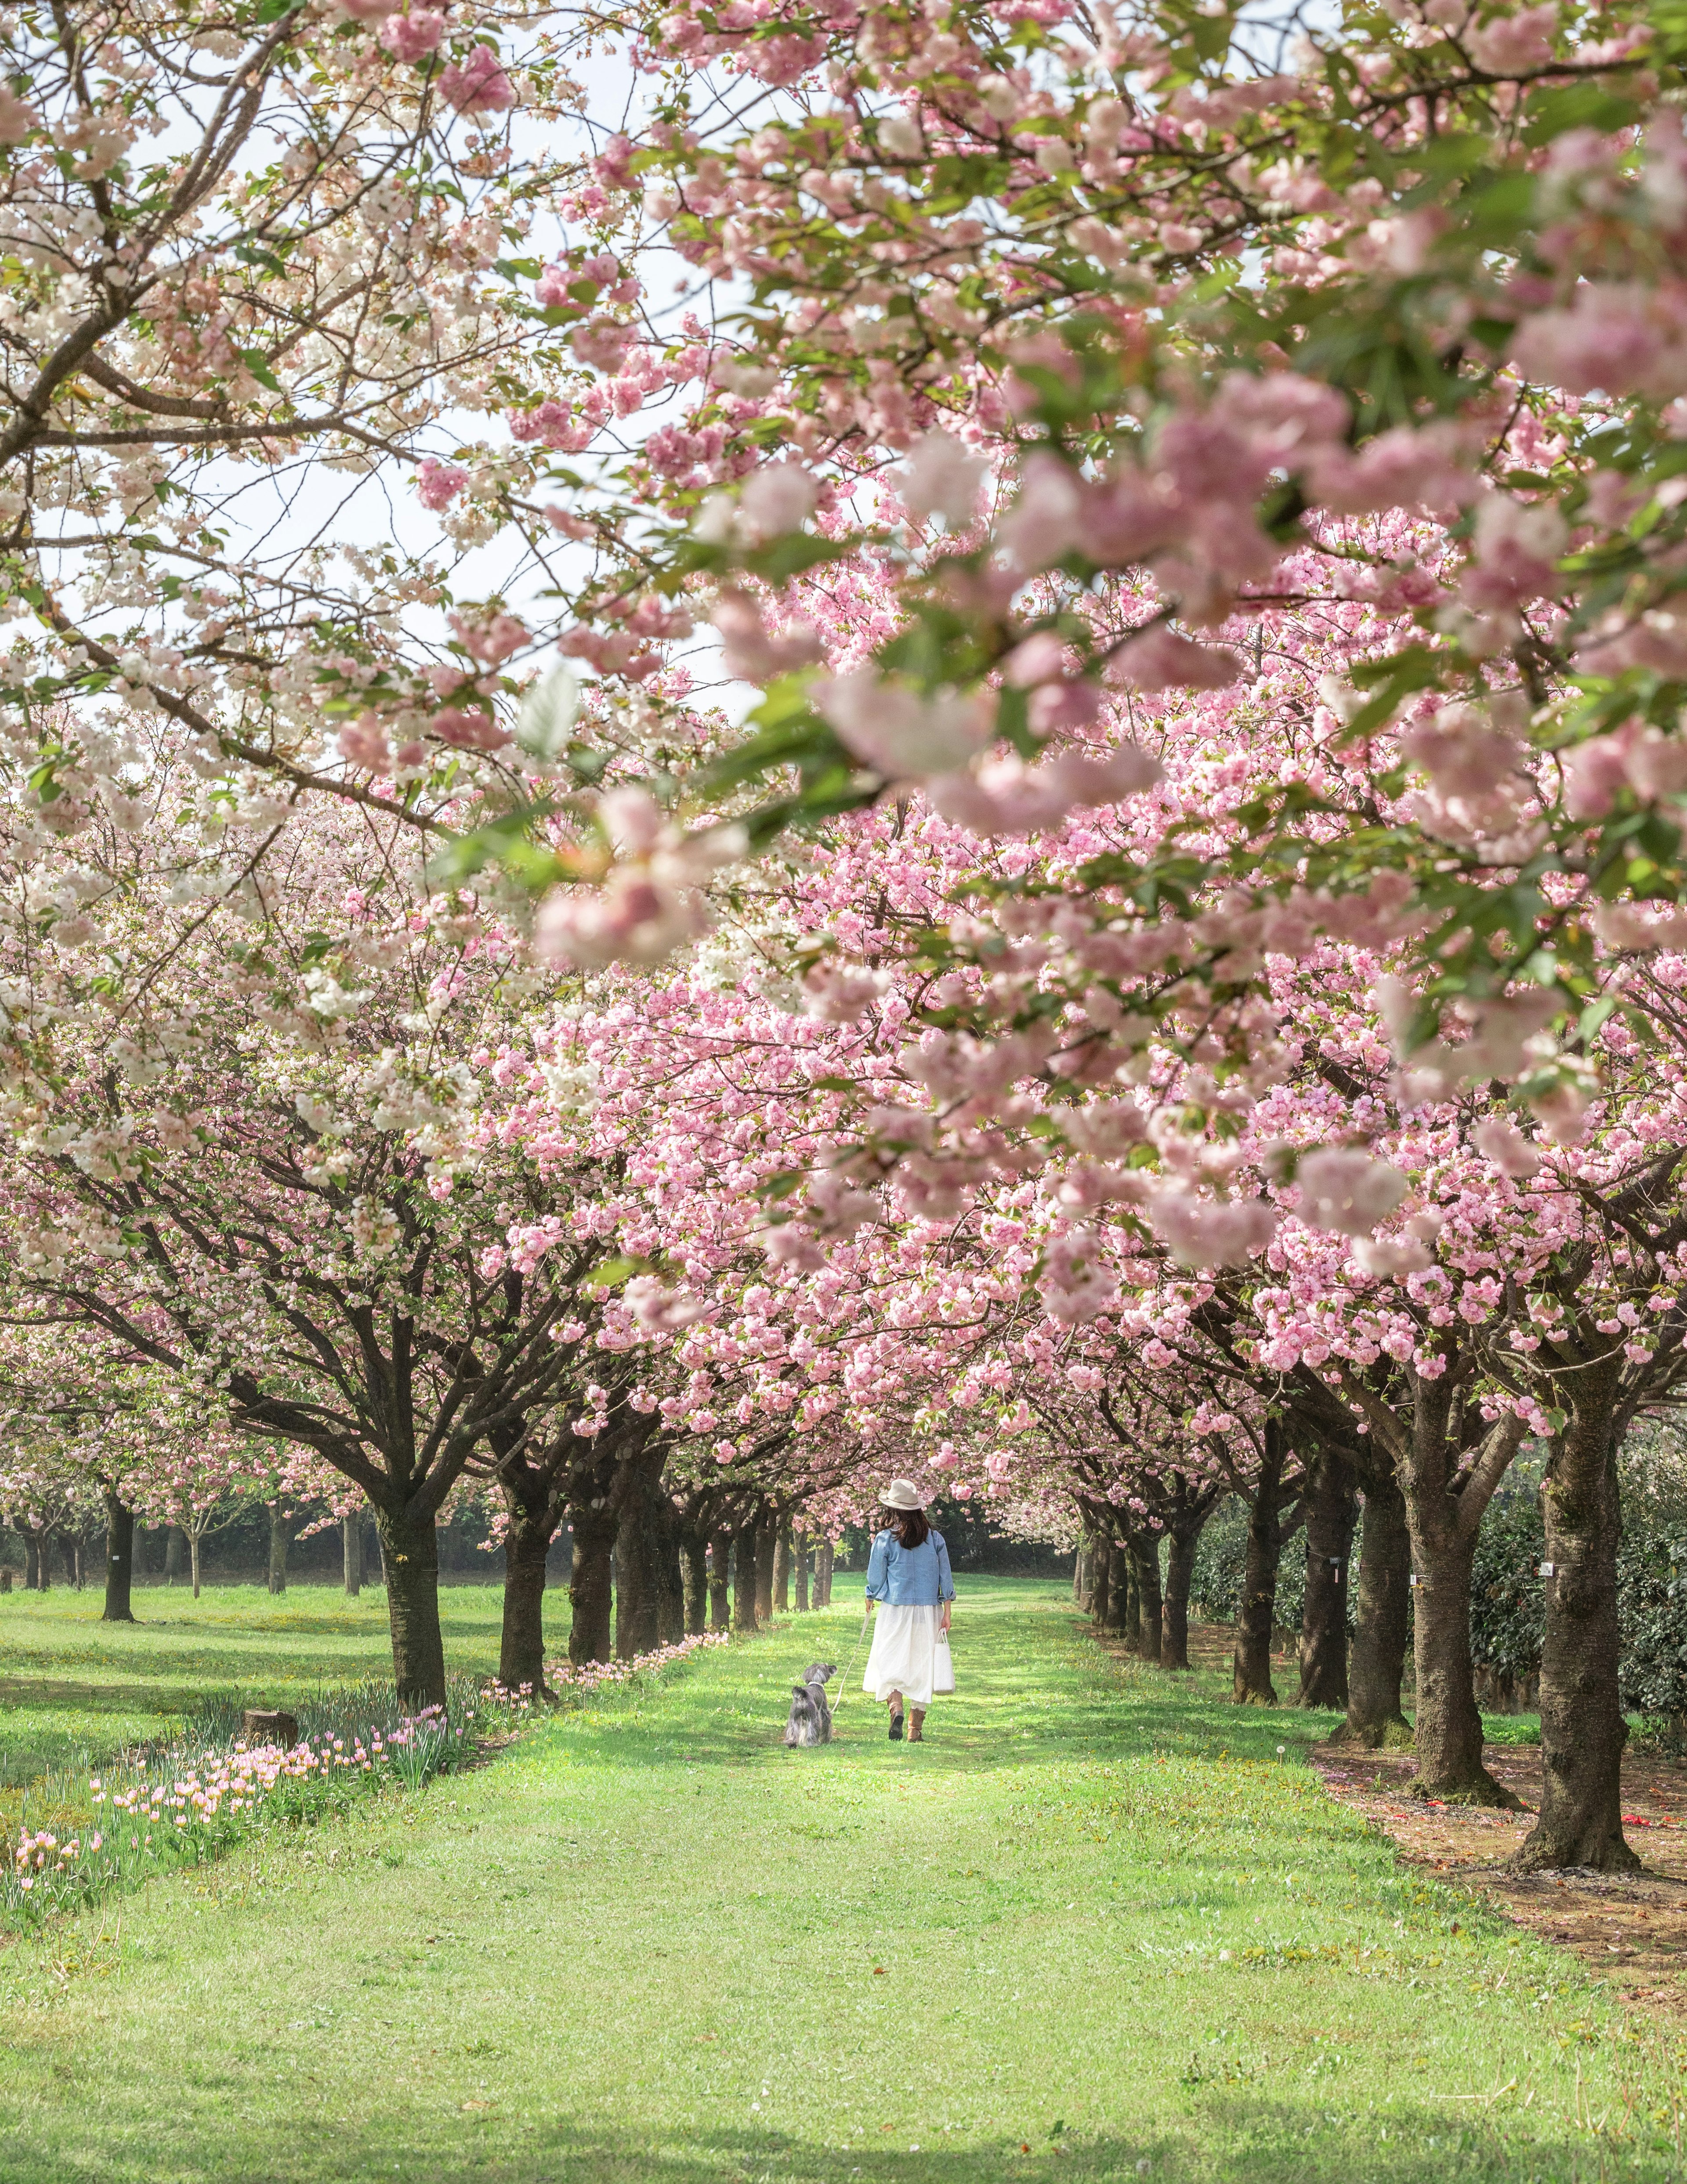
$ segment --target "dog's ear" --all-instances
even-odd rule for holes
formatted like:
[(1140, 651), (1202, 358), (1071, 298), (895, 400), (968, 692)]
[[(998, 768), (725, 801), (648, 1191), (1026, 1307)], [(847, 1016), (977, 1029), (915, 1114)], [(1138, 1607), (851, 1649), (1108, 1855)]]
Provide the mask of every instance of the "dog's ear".
[(806, 1686), (802, 1685), (793, 1685), (793, 1692), (794, 1696), (805, 1699), (808, 1696), (808, 1691)]

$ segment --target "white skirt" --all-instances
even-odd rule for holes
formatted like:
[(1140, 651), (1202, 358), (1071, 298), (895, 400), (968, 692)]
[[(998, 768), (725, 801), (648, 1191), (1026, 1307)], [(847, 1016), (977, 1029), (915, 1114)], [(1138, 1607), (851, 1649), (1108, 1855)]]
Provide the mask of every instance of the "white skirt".
[(927, 1708), (934, 1693), (953, 1693), (955, 1683), (948, 1633), (938, 1630), (939, 1607), (933, 1606), (880, 1604), (875, 1609), (872, 1642), (861, 1688), (882, 1702), (898, 1691), (908, 1706)]

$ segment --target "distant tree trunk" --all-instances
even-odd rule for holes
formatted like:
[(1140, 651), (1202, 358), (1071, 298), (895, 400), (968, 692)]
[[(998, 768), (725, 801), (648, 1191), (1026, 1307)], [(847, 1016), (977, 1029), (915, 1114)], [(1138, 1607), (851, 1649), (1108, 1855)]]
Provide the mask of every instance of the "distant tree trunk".
[(793, 1546), (796, 1609), (799, 1613), (810, 1612), (810, 1604), (809, 1562), (810, 1543), (806, 1532), (799, 1529), (795, 1535)]
[(1366, 1473), (1353, 1635), (1350, 1648), (1348, 1712), (1338, 1739), (1369, 1749), (1411, 1743), (1411, 1728), (1402, 1712), (1401, 1691), (1411, 1617), (1410, 1571), (1411, 1551), (1404, 1497), (1396, 1479), (1375, 1468)]
[(764, 1511), (755, 1529), (754, 1560), (756, 1605), (759, 1621), (770, 1620), (773, 1612), (773, 1577), (779, 1523), (777, 1514), (769, 1509)]
[(447, 1695), (442, 1630), (439, 1618), (437, 1535), (432, 1515), (416, 1519), (381, 1509), (376, 1513), (386, 1565), (389, 1622), (399, 1704), (411, 1713), (445, 1702)]
[(1113, 1628), (1111, 1587), (1112, 1557), (1110, 1544), (1103, 1538), (1093, 1535), (1086, 1550), (1088, 1568), (1088, 1596), (1091, 1614), (1098, 1628), (1105, 1630)]
[(1278, 1702), (1272, 1680), (1270, 1652), (1278, 1569), (1283, 1537), (1277, 1502), (1286, 1453), (1280, 1427), (1268, 1418), (1266, 1427), (1261, 1474), (1250, 1504), (1242, 1597), (1239, 1613), (1233, 1667), (1233, 1696), (1239, 1704), (1274, 1705)]
[(179, 1585), (185, 1574), (188, 1557), (186, 1552), (187, 1542), (182, 1527), (172, 1523), (166, 1529), (164, 1575), (166, 1584), (172, 1585)]
[(708, 1607), (708, 1546), (705, 1535), (697, 1526), (688, 1526), (681, 1535), (681, 1551), (684, 1567), (685, 1628), (687, 1635), (701, 1635), (705, 1631)]
[(516, 1496), (506, 1496), (509, 1518), (504, 1541), (504, 1573), (498, 1681), (506, 1691), (539, 1698), (548, 1696), (545, 1679), (543, 1606), (548, 1554), (554, 1530), (553, 1509), (546, 1505), (532, 1511)]
[(1074, 1603), (1081, 1609), (1084, 1607), (1084, 1563), (1088, 1543), (1087, 1535), (1081, 1538), (1075, 1553), (1072, 1586)]
[(43, 1592), (52, 1590), (51, 1557), (53, 1535), (49, 1526), (42, 1523), (36, 1529), (37, 1589)]
[(343, 1586), (347, 1596), (359, 1597), (364, 1576), (362, 1518), (360, 1512), (342, 1518)]
[(1161, 1658), (1163, 1642), (1163, 1600), (1157, 1535), (1145, 1535), (1130, 1554), (1135, 1586), (1139, 1605), (1139, 1628), (1137, 1649), (1141, 1658), (1158, 1665)]
[(730, 1564), (732, 1535), (726, 1529), (718, 1529), (710, 1535), (709, 1546), (710, 1571), (710, 1626), (715, 1631), (727, 1631), (731, 1626)]
[(20, 1535), (23, 1540), (25, 1553), (25, 1590), (37, 1591), (41, 1589), (40, 1562), (38, 1542), (33, 1531), (25, 1527), (20, 1527)]
[(1161, 1664), (1170, 1670), (1189, 1669), (1188, 1619), (1196, 1553), (1200, 1538), (1217, 1503), (1217, 1494), (1207, 1490), (1183, 1502), (1175, 1512), (1168, 1525)]
[(1299, 1658), (1300, 1685), (1296, 1703), (1300, 1708), (1345, 1708), (1348, 1702), (1347, 1608), (1351, 1542), (1356, 1512), (1356, 1492), (1352, 1468), (1340, 1454), (1326, 1445), (1311, 1467), (1305, 1493), (1306, 1572)]
[(1142, 1634), (1142, 1602), (1136, 1559), (1123, 1544), (1116, 1544), (1113, 1549), (1113, 1586), (1116, 1602), (1122, 1581), (1123, 1595), (1121, 1628), (1125, 1644), (1132, 1651), (1139, 1651)]
[(821, 1542), (816, 1558), (816, 1574), (817, 1593), (816, 1606), (820, 1608), (829, 1608), (832, 1602), (835, 1556), (835, 1543), (829, 1536)]
[(792, 1532), (788, 1517), (780, 1520), (777, 1535), (772, 1579), (772, 1605), (775, 1612), (782, 1614), (789, 1612), (792, 1552)]
[(606, 1497), (586, 1505), (576, 1505), (571, 1513), (574, 1551), (570, 1586), (571, 1616), (569, 1651), (571, 1662), (576, 1666), (611, 1658), (613, 1593), (611, 1568), (618, 1521)]
[(732, 1546), (733, 1627), (742, 1634), (754, 1633), (759, 1627), (756, 1593), (757, 1529), (753, 1520), (740, 1526), (734, 1535)]
[(287, 1589), (288, 1554), (291, 1543), (291, 1524), (282, 1513), (281, 1503), (269, 1504), (269, 1526), (268, 1591), (272, 1595), (281, 1595)]
[(103, 1490), (108, 1518), (105, 1595), (102, 1620), (114, 1622), (134, 1622), (131, 1601), (135, 1525), (133, 1512), (123, 1504), (114, 1490)]

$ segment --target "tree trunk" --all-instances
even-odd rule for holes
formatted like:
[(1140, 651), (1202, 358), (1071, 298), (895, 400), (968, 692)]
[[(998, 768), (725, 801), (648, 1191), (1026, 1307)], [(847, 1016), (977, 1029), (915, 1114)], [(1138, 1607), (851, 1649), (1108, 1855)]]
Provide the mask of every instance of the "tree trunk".
[(51, 1557), (53, 1535), (49, 1527), (43, 1524), (36, 1529), (37, 1587), (42, 1593), (52, 1590)]
[(543, 1602), (547, 1580), (547, 1563), (554, 1528), (549, 1507), (532, 1512), (512, 1495), (506, 1497), (509, 1517), (504, 1540), (505, 1561), (498, 1680), (507, 1691), (539, 1698), (548, 1696), (544, 1671)]
[(25, 1590), (39, 1591), (41, 1586), (39, 1547), (33, 1531), (26, 1528), (20, 1528), (20, 1535), (23, 1540), (25, 1552)]
[(773, 1579), (779, 1520), (771, 1510), (765, 1512), (756, 1525), (754, 1535), (754, 1568), (755, 1599), (758, 1618), (761, 1622), (770, 1619), (773, 1612)]
[(135, 1525), (133, 1512), (121, 1503), (115, 1492), (108, 1488), (103, 1491), (108, 1516), (105, 1595), (102, 1620), (114, 1622), (134, 1622), (131, 1601)]
[(1396, 1480), (1372, 1473), (1365, 1486), (1354, 1630), (1350, 1650), (1348, 1713), (1338, 1739), (1369, 1749), (1410, 1744), (1412, 1734), (1401, 1709), (1401, 1689), (1411, 1620), (1410, 1545), (1404, 1497)]
[(1296, 1705), (1307, 1708), (1345, 1708), (1349, 1699), (1347, 1609), (1351, 1540), (1355, 1518), (1355, 1488), (1352, 1468), (1337, 1451), (1326, 1446), (1311, 1466), (1305, 1493), (1306, 1572), (1299, 1658), (1300, 1684)]
[(79, 1594), (84, 1591), (86, 1581), (86, 1540), (80, 1535), (75, 1542), (75, 1588)]
[(835, 1557), (835, 1542), (829, 1537), (821, 1542), (816, 1560), (817, 1595), (815, 1605), (820, 1608), (829, 1608), (832, 1602)]
[(729, 1630), (731, 1623), (730, 1568), (732, 1538), (730, 1532), (721, 1529), (711, 1535), (709, 1546), (710, 1569), (710, 1626), (715, 1631)]
[(359, 1596), (363, 1581), (363, 1540), (361, 1512), (342, 1519), (343, 1585), (346, 1596), (354, 1598)]
[(611, 1657), (613, 1591), (610, 1570), (618, 1522), (606, 1498), (588, 1506), (576, 1506), (572, 1511), (573, 1557), (570, 1588), (571, 1618), (569, 1649), (570, 1661), (576, 1666), (607, 1662)]
[(1237, 1703), (1273, 1706), (1278, 1702), (1272, 1680), (1271, 1645), (1282, 1537), (1276, 1499), (1282, 1471), (1282, 1450), (1272, 1448), (1275, 1437), (1267, 1427), (1267, 1452), (1262, 1473), (1250, 1506), (1243, 1585), (1233, 1662), (1233, 1697)]
[(689, 1526), (682, 1535), (681, 1547), (684, 1571), (685, 1610), (685, 1628), (687, 1635), (702, 1635), (706, 1628), (709, 1589), (706, 1538), (700, 1530)]
[(1126, 1546), (1116, 1542), (1111, 1552), (1114, 1607), (1126, 1646), (1133, 1652), (1140, 1650), (1142, 1630), (1142, 1599), (1136, 1559)]
[(165, 1550), (164, 1576), (166, 1583), (172, 1585), (178, 1585), (186, 1573), (185, 1568), (187, 1558), (184, 1552), (187, 1545), (182, 1528), (172, 1523), (167, 1529)]
[(759, 1628), (756, 1599), (756, 1559), (757, 1529), (753, 1522), (742, 1525), (735, 1534), (732, 1545), (733, 1626), (741, 1635), (754, 1632)]
[(1567, 1427), (1556, 1446), (1541, 1488), (1547, 1561), (1554, 1567), (1545, 1580), (1545, 1610), (1539, 1691), (1543, 1754), (1543, 1793), (1539, 1819), (1515, 1861), (1523, 1871), (1584, 1866), (1604, 1871), (1635, 1871), (1642, 1863), (1622, 1835), (1620, 1763), (1627, 1730), (1619, 1698), (1616, 1559), (1622, 1527), (1612, 1412), (1623, 1356), (1617, 1351), (1565, 1379), (1572, 1410)]
[(1431, 1544), (1420, 1536), (1412, 1542), (1418, 1569), (1415, 1588), (1416, 1745), (1418, 1768), (1407, 1792), (1425, 1798), (1515, 1808), (1518, 1801), (1499, 1786), (1483, 1764), (1484, 1727), (1474, 1696), (1470, 1639), (1470, 1583), (1475, 1540), (1451, 1530)]
[[(412, 1714), (431, 1706), (443, 1706), (447, 1696), (443, 1639), (439, 1617), (437, 1539), (433, 1517), (415, 1520), (383, 1510), (376, 1512), (386, 1567), (387, 1598), (395, 1680), (400, 1705)], [(272, 1543), (275, 1536), (275, 1520), (272, 1513)]]
[(1084, 1605), (1084, 1563), (1088, 1544), (1088, 1534), (1081, 1537), (1075, 1554), (1072, 1587), (1074, 1604), (1082, 1610)]
[(1088, 1591), (1091, 1613), (1098, 1628), (1105, 1630), (1113, 1628), (1111, 1587), (1113, 1561), (1110, 1543), (1100, 1537), (1092, 1538), (1088, 1552), (1089, 1567)]
[(196, 1601), (201, 1596), (201, 1567), (202, 1538), (197, 1531), (189, 1537), (192, 1596)]
[(796, 1533), (793, 1545), (795, 1589), (795, 1604), (798, 1613), (810, 1612), (809, 1539), (805, 1531), (799, 1530)]
[(271, 1595), (281, 1595), (286, 1591), (288, 1553), (291, 1543), (291, 1525), (282, 1513), (281, 1504), (270, 1505), (268, 1590)]
[(1157, 1537), (1148, 1537), (1130, 1554), (1139, 1608), (1139, 1629), (1137, 1648), (1140, 1658), (1158, 1666), (1161, 1658), (1163, 1641), (1163, 1598)]
[[(615, 1658), (625, 1662), (655, 1650), (661, 1642), (661, 1557), (667, 1543), (657, 1502), (660, 1490), (649, 1451), (626, 1460), (631, 1474), (621, 1505), (615, 1544), (616, 1583), (615, 1633)], [(655, 1473), (659, 1475), (665, 1451), (660, 1449), (654, 1457)]]
[(654, 1575), (657, 1605), (659, 1643), (665, 1646), (678, 1643), (688, 1633), (688, 1604), (678, 1517), (670, 1494), (661, 1482), (659, 1474), (654, 1490), (656, 1497), (653, 1517), (655, 1546)]
[(1188, 1655), (1188, 1611), (1200, 1529), (1191, 1532), (1181, 1525), (1170, 1535), (1167, 1552), (1164, 1603), (1164, 1615), (1161, 1663), (1168, 1670), (1187, 1670), (1190, 1665)]
[(774, 1612), (783, 1614), (790, 1611), (790, 1585), (792, 1552), (792, 1534), (788, 1518), (780, 1521), (777, 1537), (772, 1580), (772, 1604)]

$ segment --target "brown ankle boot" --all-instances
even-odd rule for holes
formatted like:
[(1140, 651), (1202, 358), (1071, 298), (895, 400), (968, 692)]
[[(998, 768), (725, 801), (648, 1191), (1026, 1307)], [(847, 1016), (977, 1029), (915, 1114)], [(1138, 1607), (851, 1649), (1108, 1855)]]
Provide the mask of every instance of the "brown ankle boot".
[(923, 1741), (923, 1733), (924, 1709), (910, 1709), (910, 1717), (908, 1741)]

